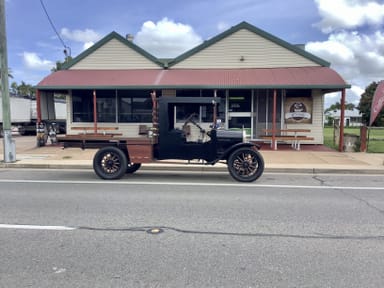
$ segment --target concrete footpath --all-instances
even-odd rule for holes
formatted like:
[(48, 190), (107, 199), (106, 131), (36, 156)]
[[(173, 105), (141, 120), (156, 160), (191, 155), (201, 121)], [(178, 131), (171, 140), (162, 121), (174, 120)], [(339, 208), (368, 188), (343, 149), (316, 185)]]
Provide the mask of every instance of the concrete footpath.
[[(305, 149), (299, 151), (288, 149), (272, 151), (266, 147), (259, 150), (265, 159), (265, 172), (296, 173), (343, 173), (366, 174), (384, 174), (384, 153), (373, 154), (371, 153), (342, 153), (335, 151), (313, 151)], [(79, 148), (69, 148), (63, 149), (59, 146), (49, 145), (42, 147), (36, 147), (36, 138), (33, 136), (13, 136), (16, 146), (16, 162), (12, 163), (4, 163), (4, 142), (2, 141), (0, 149), (0, 168), (43, 168), (66, 169), (92, 169), (92, 160), (96, 150), (92, 149), (82, 150)], [(149, 164), (143, 164), (141, 169), (156, 170), (156, 169), (169, 170), (219, 171), (228, 169), (225, 164), (217, 164), (213, 166), (207, 165), (186, 165), (186, 161), (161, 161)]]

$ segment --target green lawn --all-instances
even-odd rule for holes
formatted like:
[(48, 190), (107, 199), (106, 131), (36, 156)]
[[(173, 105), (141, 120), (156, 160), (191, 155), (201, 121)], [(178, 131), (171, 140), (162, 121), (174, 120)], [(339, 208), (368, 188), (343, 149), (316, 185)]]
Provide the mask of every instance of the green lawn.
[[(368, 151), (366, 152), (373, 153), (384, 153), (384, 128), (379, 128), (381, 129), (370, 129), (369, 134)], [(325, 127), (324, 130), (324, 145), (325, 145), (332, 148), (336, 150), (338, 149), (338, 145), (335, 145), (334, 141), (333, 140), (334, 128), (332, 127)], [(344, 129), (344, 133), (349, 134), (360, 135), (360, 128), (345, 127)]]

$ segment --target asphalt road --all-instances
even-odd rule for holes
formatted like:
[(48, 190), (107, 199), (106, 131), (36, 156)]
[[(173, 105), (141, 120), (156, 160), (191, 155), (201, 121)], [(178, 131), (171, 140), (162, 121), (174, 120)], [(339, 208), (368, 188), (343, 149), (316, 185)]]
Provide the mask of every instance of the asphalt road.
[(0, 287), (208, 287), (382, 287), (384, 280), (384, 182), (383, 176), (330, 175), (265, 174), (255, 183), (247, 184), (234, 182), (227, 173), (207, 173), (142, 171), (117, 181), (104, 181), (97, 179), (92, 170), (41, 170), (1, 169), (0, 174)]

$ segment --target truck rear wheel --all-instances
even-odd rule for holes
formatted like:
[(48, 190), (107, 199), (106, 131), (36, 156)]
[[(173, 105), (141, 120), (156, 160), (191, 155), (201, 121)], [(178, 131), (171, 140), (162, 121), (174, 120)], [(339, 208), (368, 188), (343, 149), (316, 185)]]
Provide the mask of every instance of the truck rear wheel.
[(113, 180), (121, 178), (126, 172), (128, 166), (127, 162), (127, 158), (125, 154), (122, 150), (118, 148), (113, 146), (105, 147), (98, 150), (94, 157), (93, 162), (93, 167), (95, 172), (100, 178), (109, 180)]
[(264, 170), (264, 161), (261, 154), (253, 149), (248, 147), (244, 147), (236, 150), (230, 155), (227, 162), (230, 175), (236, 180), (242, 182), (250, 182), (254, 181), (259, 178), (262, 174)]
[(128, 174), (132, 174), (138, 170), (141, 166), (141, 163), (129, 163), (127, 167), (126, 172)]

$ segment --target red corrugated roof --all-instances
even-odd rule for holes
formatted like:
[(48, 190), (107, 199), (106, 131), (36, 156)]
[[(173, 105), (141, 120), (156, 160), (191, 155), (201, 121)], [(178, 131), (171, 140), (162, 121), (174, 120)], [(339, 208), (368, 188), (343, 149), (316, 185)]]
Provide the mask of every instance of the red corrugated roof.
[(319, 67), (279, 68), (266, 69), (262, 68), (252, 69), (175, 69), (163, 70), (159, 69), (145, 70), (63, 70), (53, 73), (42, 80), (36, 87), (41, 90), (47, 89), (102, 88), (146, 88), (151, 89), (182, 88), (274, 88), (311, 88), (340, 89), (349, 87), (337, 72), (327, 67)]

